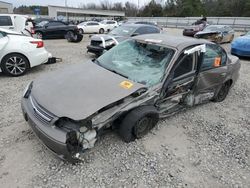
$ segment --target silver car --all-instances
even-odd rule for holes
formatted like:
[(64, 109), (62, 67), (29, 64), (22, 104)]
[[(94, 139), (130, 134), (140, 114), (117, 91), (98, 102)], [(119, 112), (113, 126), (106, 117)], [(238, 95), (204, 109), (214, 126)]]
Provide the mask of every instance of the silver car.
[(37, 79), (28, 85), (22, 99), (22, 106), (24, 117), (36, 134), (48, 148), (62, 158), (73, 162), (79, 160), (84, 152), (93, 147), (99, 136), (106, 129), (116, 129), (124, 141), (130, 142), (147, 134), (157, 123), (160, 118), (167, 117), (183, 109), (211, 101), (220, 102), (224, 100), (239, 76), (240, 62), (238, 58), (227, 54), (219, 45), (202, 40), (185, 37), (173, 37), (161, 34), (151, 34), (138, 36), (124, 41), (95, 60), (78, 64), (63, 70), (47, 74)]

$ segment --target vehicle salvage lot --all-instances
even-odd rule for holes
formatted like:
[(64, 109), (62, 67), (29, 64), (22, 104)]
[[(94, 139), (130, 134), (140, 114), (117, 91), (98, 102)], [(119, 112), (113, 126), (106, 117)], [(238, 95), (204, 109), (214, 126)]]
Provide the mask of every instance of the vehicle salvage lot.
[[(20, 105), (20, 99), (25, 86), (35, 78), (47, 72), (67, 67), (75, 63), (82, 63), (94, 57), (86, 53), (86, 47), (89, 41), (88, 36), (84, 36), (83, 42), (77, 44), (69, 43), (65, 40), (45, 40), (46, 49), (56, 57), (62, 58), (63, 62), (50, 65), (43, 65), (33, 69), (23, 77), (11, 78), (0, 74), (0, 181), (1, 187), (106, 187), (110, 186), (117, 187), (154, 187), (158, 186), (175, 187), (248, 187), (250, 183), (250, 66), (250, 59), (242, 59), (241, 76), (225, 101), (221, 103), (212, 103), (201, 105), (187, 111), (181, 112), (169, 118), (161, 120), (150, 134), (140, 140), (127, 144), (122, 141), (116, 133), (112, 132), (104, 135), (92, 150), (86, 153), (84, 163), (73, 165), (62, 161), (49, 152), (36, 138), (22, 116)], [(181, 30), (169, 29), (166, 32), (177, 35), (181, 35)], [(229, 44), (223, 45), (227, 50), (231, 49)]]

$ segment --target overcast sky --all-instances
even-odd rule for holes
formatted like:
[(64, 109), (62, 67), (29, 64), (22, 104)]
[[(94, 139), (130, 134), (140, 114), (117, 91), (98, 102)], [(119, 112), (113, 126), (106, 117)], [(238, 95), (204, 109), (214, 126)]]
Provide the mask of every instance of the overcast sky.
[[(14, 7), (22, 5), (45, 5), (43, 6), (52, 5), (57, 5), (64, 6), (65, 4), (65, 0), (2, 0), (13, 4)], [(98, 3), (102, 1), (103, 0), (67, 0), (68, 7), (69, 6), (78, 7), (80, 4), (85, 3), (91, 3), (93, 2)], [(132, 3), (138, 4), (138, 0), (108, 0), (108, 1), (113, 3), (116, 2), (120, 2), (124, 3), (128, 1)], [(140, 6), (142, 6), (149, 2), (151, 0), (139, 0)]]

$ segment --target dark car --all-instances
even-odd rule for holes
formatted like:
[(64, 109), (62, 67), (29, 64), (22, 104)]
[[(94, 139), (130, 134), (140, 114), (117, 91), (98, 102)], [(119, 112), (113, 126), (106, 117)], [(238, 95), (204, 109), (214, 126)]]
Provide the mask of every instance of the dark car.
[(234, 31), (230, 26), (222, 25), (208, 25), (204, 30), (197, 33), (196, 33), (194, 37), (197, 38), (201, 38), (206, 39), (213, 42), (218, 43), (232, 42), (233, 41), (235, 32)]
[(51, 38), (68, 38), (68, 36), (77, 36), (79, 33), (77, 26), (73, 25), (69, 25), (63, 22), (59, 21), (50, 21), (46, 20), (41, 22), (36, 25), (35, 30), (36, 37), (40, 39)]
[(157, 123), (160, 118), (167, 117), (181, 110), (211, 101), (220, 102), (225, 99), (230, 89), (236, 82), (239, 76), (240, 62), (238, 58), (227, 54), (223, 48), (218, 45), (205, 40), (183, 37), (177, 37), (160, 34), (136, 36), (121, 43), (102, 55), (98, 59), (78, 64), (56, 72), (49, 73), (30, 83), (24, 93), (22, 100), (22, 106), (24, 117), (33, 130), (47, 147), (62, 158), (72, 161), (80, 159), (85, 150), (93, 148), (96, 141), (106, 129), (116, 129), (125, 142), (130, 142), (147, 134)]
[(99, 35), (95, 35), (91, 37), (91, 40), (90, 45), (87, 46), (88, 51), (97, 55), (101, 55), (104, 51), (111, 49), (112, 47), (129, 38), (134, 36), (146, 34), (157, 33), (161, 33), (160, 28), (157, 27), (152, 25), (138, 24), (125, 24), (114, 29), (110, 32), (107, 34)]

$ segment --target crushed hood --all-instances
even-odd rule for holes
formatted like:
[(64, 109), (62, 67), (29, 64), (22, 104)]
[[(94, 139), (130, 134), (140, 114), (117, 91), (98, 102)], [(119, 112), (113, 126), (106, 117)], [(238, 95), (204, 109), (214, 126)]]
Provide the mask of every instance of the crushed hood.
[[(32, 95), (41, 106), (58, 117), (67, 117), (76, 120), (81, 120), (86, 118), (106, 106), (122, 99), (133, 93), (139, 89), (145, 87), (144, 85), (130, 81), (123, 77), (107, 70), (90, 61), (89, 62), (78, 64), (66, 69), (49, 73), (39, 78), (33, 82)], [(121, 86), (123, 81), (128, 81), (134, 85), (128, 89)]]

